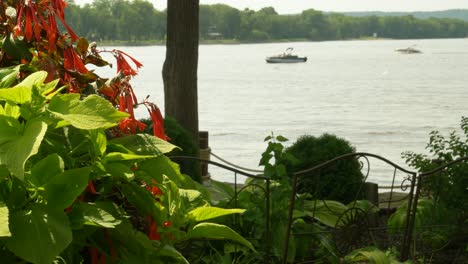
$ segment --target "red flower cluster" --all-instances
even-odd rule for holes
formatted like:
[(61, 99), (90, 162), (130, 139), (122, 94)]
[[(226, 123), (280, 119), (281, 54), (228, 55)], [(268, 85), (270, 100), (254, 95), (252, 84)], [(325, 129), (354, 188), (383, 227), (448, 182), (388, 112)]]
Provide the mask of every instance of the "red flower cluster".
[(153, 135), (159, 138), (167, 141), (170, 138), (165, 134), (164, 125), (164, 121), (161, 113), (159, 108), (153, 103), (149, 102), (146, 99), (144, 103), (146, 106), (152, 120), (153, 124)]
[(121, 73), (125, 76), (137, 76), (137, 72), (134, 68), (133, 69), (125, 58), (126, 57), (130, 59), (135, 65), (137, 69), (138, 69), (143, 66), (141, 63), (129, 55), (121, 51), (117, 50), (113, 50), (112, 52), (117, 62), (117, 73)]
[(57, 17), (67, 30), (73, 42), (77, 40), (78, 36), (73, 31), (65, 21), (64, 9), (67, 5), (64, 0), (43, 0), (41, 1), (25, 0), (23, 1), (17, 1), (17, 6), (18, 14), (15, 28), (14, 29), (14, 33), (15, 37), (21, 36), (23, 35), (27, 41), (31, 41), (34, 36), (34, 40), (41, 41), (41, 32), (45, 32), (49, 43), (49, 51), (55, 51), (56, 47), (55, 43), (58, 35), (60, 35), (55, 18)]

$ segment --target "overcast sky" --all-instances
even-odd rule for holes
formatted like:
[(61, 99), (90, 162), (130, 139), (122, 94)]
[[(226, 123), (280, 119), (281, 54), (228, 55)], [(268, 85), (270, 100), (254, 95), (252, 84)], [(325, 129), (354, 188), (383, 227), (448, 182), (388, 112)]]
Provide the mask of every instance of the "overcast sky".
[[(290, 14), (299, 13), (303, 10), (311, 8), (322, 11), (437, 11), (451, 9), (468, 9), (468, 0), (200, 0), (200, 4), (208, 4), (223, 3), (234, 7), (241, 10), (247, 7), (251, 9), (257, 10), (263, 7), (272, 6), (279, 14)], [(166, 8), (166, 0), (149, 0), (157, 9), (161, 10)], [(89, 3), (93, 0), (75, 0), (75, 3), (80, 4)]]

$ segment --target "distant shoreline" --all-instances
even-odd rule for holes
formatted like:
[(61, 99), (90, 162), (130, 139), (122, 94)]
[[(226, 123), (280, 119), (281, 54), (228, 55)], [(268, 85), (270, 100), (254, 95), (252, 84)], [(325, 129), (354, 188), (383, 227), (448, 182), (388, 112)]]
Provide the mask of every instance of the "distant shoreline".
[[(223, 39), (201, 40), (199, 41), (199, 45), (228, 45), (251, 44), (262, 44), (275, 43), (310, 42), (323, 42), (321, 41), (311, 40), (303, 38), (299, 39), (285, 39), (265, 40), (253, 41), (230, 39)], [(126, 46), (130, 47), (147, 46), (161, 46), (165, 45), (165, 42), (161, 40), (151, 40), (147, 41), (97, 41), (98, 46)], [(389, 40), (389, 38), (367, 37), (360, 38), (354, 39), (332, 40), (329, 41), (345, 41), (368, 40)]]

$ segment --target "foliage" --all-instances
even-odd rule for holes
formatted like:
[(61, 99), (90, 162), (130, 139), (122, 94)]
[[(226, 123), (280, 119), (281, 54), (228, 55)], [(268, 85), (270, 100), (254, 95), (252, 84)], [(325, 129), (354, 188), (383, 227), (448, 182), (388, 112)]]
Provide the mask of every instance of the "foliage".
[[(422, 178), (421, 191), (423, 198), (419, 200), (416, 215), (416, 233), (420, 235), (425, 241), (425, 246), (436, 249), (447, 244), (448, 240), (456, 244), (458, 240), (461, 244), (466, 244), (466, 238), (467, 232), (466, 228), (467, 208), (468, 199), (466, 193), (468, 178), (468, 163), (466, 160), (453, 164), (438, 172), (429, 174), (424, 174), (425, 173), (464, 157), (468, 157), (468, 118), (462, 117), (460, 126), (462, 131), (462, 135), (458, 135), (456, 131), (451, 132), (448, 138), (444, 137), (440, 132), (436, 131), (431, 132), (429, 142), (426, 148), (429, 150), (429, 154), (419, 154), (412, 152), (406, 152), (402, 154), (408, 164), (416, 169), (424, 175)], [(405, 208), (399, 208), (389, 221), (389, 226), (400, 226), (405, 219), (403, 212)], [(439, 228), (425, 228), (421, 226), (435, 226), (439, 226)]]
[[(181, 126), (175, 119), (167, 116), (164, 120), (164, 128), (165, 132), (168, 137), (170, 142), (178, 147), (166, 155), (170, 156), (183, 156), (198, 157), (200, 156), (200, 152), (198, 143), (193, 140), (193, 138), (188, 131)], [(195, 161), (179, 161), (180, 168), (182, 173), (189, 175), (193, 179), (201, 183), (201, 178), (200, 163)], [(152, 127), (151, 120), (147, 119), (142, 121), (148, 125), (145, 132), (150, 133)]]
[[(241, 209), (225, 209), (210, 207), (206, 197), (202, 192), (190, 188), (203, 189), (200, 185), (181, 175), (177, 166), (163, 155), (176, 147), (156, 137), (144, 134), (123, 136), (115, 139), (109, 139), (104, 135), (107, 128), (115, 126), (129, 115), (119, 111), (102, 98), (92, 94), (81, 100), (77, 94), (56, 94), (55, 82), (45, 83), (46, 72), (38, 72), (29, 76), (14, 87), (8, 88), (15, 80), (3, 79), (5, 87), (0, 87), (1, 161), (0, 203), (1, 207), (2, 237), (1, 244), (21, 259), (34, 263), (52, 263), (57, 257), (69, 262), (77, 260), (93, 263), (108, 256), (113, 262), (118, 260), (124, 263), (158, 263), (166, 261), (189, 263), (176, 249), (175, 245), (184, 241), (202, 238), (227, 239), (254, 251), (251, 244), (227, 226), (206, 222), (220, 216), (243, 213)], [(9, 69), (17, 73), (19, 68)]]
[[(426, 147), (431, 155), (419, 154), (412, 152), (404, 152), (402, 156), (405, 158), (407, 163), (421, 172), (427, 172), (431, 170), (460, 158), (468, 156), (468, 117), (462, 117), (460, 125), (463, 133), (460, 137), (455, 131), (451, 132), (448, 138), (445, 138), (440, 132), (436, 131), (431, 132), (429, 142)], [(437, 201), (439, 201), (448, 207), (466, 213), (468, 204), (468, 198), (466, 195), (466, 191), (468, 179), (468, 162), (465, 161), (451, 166), (441, 172), (426, 176), (423, 180), (422, 187), (425, 195), (432, 197)]]
[[(270, 228), (268, 235), (265, 222), (266, 216), (266, 180), (252, 179), (246, 180), (243, 188), (237, 195), (237, 206), (246, 210), (236, 229), (243, 235), (252, 239), (256, 248), (260, 250), (264, 249), (266, 245), (265, 236), (269, 235), (272, 256), (279, 261), (284, 254), (284, 243), (286, 236), (291, 193), (291, 179), (286, 168), (287, 164), (296, 163), (297, 159), (290, 153), (286, 152), (283, 143), (288, 141), (285, 137), (272, 134), (264, 139), (268, 144), (260, 159), (260, 165), (264, 166), (264, 176), (270, 179), (270, 206), (269, 210)], [(301, 194), (296, 197), (293, 213), (292, 231), (288, 251), (288, 261), (299, 260), (324, 259), (332, 263), (339, 261), (339, 255), (336, 249), (330, 230), (344, 223), (339, 222), (340, 217), (354, 207), (365, 212), (375, 212), (376, 208), (367, 201), (354, 201), (347, 205), (341, 203), (337, 201), (321, 200), (314, 200), (309, 194)], [(229, 206), (230, 202), (235, 198), (235, 194), (230, 187), (221, 183), (214, 183), (219, 196), (224, 196), (225, 200), (218, 201), (220, 206)]]
[[(218, 38), (251, 41), (265, 41), (279, 39), (292, 39), (329, 40), (352, 39), (367, 37), (372, 37), (374, 33), (383, 38), (405, 39), (436, 38), (464, 38), (468, 32), (468, 22), (456, 19), (430, 17), (422, 20), (418, 15), (396, 14), (391, 15), (381, 14), (356, 17), (344, 14), (322, 12), (314, 9), (305, 10), (299, 14), (280, 15), (271, 7), (266, 7), (256, 11), (250, 9), (240, 10), (223, 4), (200, 5), (200, 39), (207, 39)], [(136, 41), (155, 40), (164, 40), (166, 35), (166, 11), (157, 11), (148, 1), (138, 0), (131, 1), (115, 0), (96, 0), (81, 7), (72, 3), (66, 14), (70, 23), (76, 27), (77, 32), (91, 40), (98, 41), (118, 40), (132, 43)]]
[[(364, 263), (387, 264), (397, 264), (402, 263), (398, 261), (396, 257), (396, 253), (391, 249), (384, 252), (379, 249), (371, 247), (364, 248), (358, 249), (345, 256), (343, 263)], [(412, 263), (409, 261), (404, 262), (404, 263), (408, 264)]]
[[(360, 197), (360, 189), (364, 181), (364, 177), (361, 172), (359, 162), (355, 159), (345, 159), (337, 162), (321, 170), (318, 175), (309, 175), (298, 177), (298, 193), (310, 193), (316, 198), (340, 201), (346, 203), (350, 202)], [(300, 162), (292, 163), (287, 163), (288, 171), (295, 172), (313, 167), (327, 161), (342, 155), (352, 153), (356, 150), (345, 140), (330, 134), (324, 134), (319, 137), (306, 135), (301, 137), (292, 145), (284, 151), (290, 154), (297, 158)]]
[[(138, 73), (129, 61), (137, 68), (143, 65), (122, 51), (99, 51), (96, 46), (77, 36), (65, 21), (65, 2), (61, 0), (42, 1), (3, 1), (0, 31), (3, 37), (0, 56), (0, 114), (0, 253), (8, 263), (30, 262), (47, 264), (57, 261), (69, 263), (189, 263), (179, 250), (181, 244), (200, 239), (214, 239), (220, 243), (226, 241), (248, 251), (253, 249), (252, 245), (229, 227), (208, 222), (217, 217), (244, 212), (238, 209), (226, 210), (210, 206), (208, 193), (202, 186), (181, 174), (179, 168), (164, 155), (177, 147), (166, 141), (161, 113), (156, 105), (146, 100), (139, 104), (129, 81)], [(111, 65), (100, 57), (101, 52), (110, 52), (117, 60), (117, 74), (113, 79), (101, 78), (85, 65), (105, 66)], [(144, 130), (145, 125), (134, 117), (134, 108), (139, 105), (146, 106), (153, 124), (153, 136), (134, 133)], [(66, 31), (60, 32), (56, 19)]]

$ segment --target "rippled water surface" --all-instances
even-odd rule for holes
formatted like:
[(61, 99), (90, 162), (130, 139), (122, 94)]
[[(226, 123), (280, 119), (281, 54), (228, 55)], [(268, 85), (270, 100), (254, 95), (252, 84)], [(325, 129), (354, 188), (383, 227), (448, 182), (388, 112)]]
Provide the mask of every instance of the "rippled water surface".
[[(428, 133), (433, 130), (440, 130), (447, 134), (453, 130), (459, 130), (460, 117), (468, 114), (468, 39), (453, 40), (404, 40), (346, 41), (231, 45), (200, 45), (199, 72), (199, 107), (200, 129), (209, 131), (210, 146), (215, 154), (242, 166), (256, 169), (262, 152), (266, 146), (263, 139), (272, 132), (283, 135), (293, 142), (301, 135), (308, 134), (318, 136), (323, 133), (333, 133), (350, 141), (359, 152), (370, 152), (383, 156), (406, 168), (401, 152), (409, 150), (423, 152), (428, 141)], [(163, 87), (161, 73), (166, 48), (162, 46), (144, 47), (120, 47), (145, 64), (133, 85), (140, 99), (151, 94), (151, 99), (163, 108)], [(296, 54), (309, 57), (307, 63), (289, 64), (267, 64), (264, 57), (283, 52), (288, 47), (293, 47)], [(373, 172), (370, 180), (388, 185), (393, 170), (388, 170), (380, 163), (371, 160)], [(422, 54), (398, 54), (395, 49), (413, 46), (421, 50)], [(214, 179), (230, 181), (222, 172), (209, 169)], [(145, 112), (141, 109), (138, 113), (143, 116)]]

